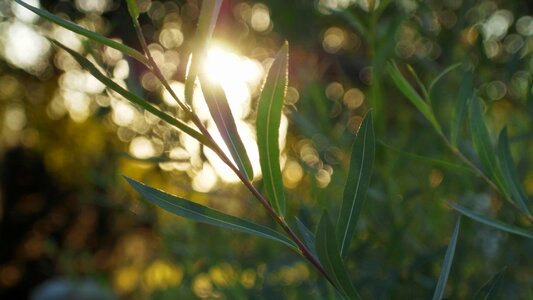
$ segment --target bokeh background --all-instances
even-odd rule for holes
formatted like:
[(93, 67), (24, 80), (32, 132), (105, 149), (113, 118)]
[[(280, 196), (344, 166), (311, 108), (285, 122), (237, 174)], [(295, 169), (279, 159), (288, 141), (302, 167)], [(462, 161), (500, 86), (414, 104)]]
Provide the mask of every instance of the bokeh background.
[[(447, 132), (456, 99), (467, 68), (474, 68), (474, 87), (485, 104), (486, 120), (493, 136), (508, 125), (514, 158), (530, 199), (533, 193), (533, 90), (533, 1), (461, 0), (427, 1), (405, 0), (284, 0), (254, 1), (224, 0), (204, 69), (225, 88), (239, 129), (254, 164), (258, 164), (254, 124), (258, 90), (273, 57), (286, 39), (290, 45), (289, 85), (281, 128), (283, 177), (291, 216), (297, 215), (313, 228), (322, 209), (339, 210), (351, 145), (365, 111), (373, 108), (378, 142), (374, 174), (367, 201), (347, 262), (352, 278), (365, 299), (415, 299), (431, 297), (456, 216), (444, 203), (459, 200), (477, 211), (523, 227), (532, 226), (453, 156), (430, 126), (393, 85), (385, 70), (386, 62), (394, 58), (404, 70), (409, 63), (426, 85), (453, 63), (463, 64), (441, 79), (430, 92), (437, 116)], [(260, 239), (194, 223), (173, 216), (141, 200), (125, 183), (122, 174), (225, 212), (275, 226), (231, 172), (208, 150), (105, 88), (66, 53), (52, 46), (47, 37), (53, 38), (93, 60), (117, 82), (174, 115), (182, 114), (155, 77), (141, 65), (115, 50), (100, 46), (42, 19), (9, 0), (0, 0), (0, 161), (1, 165), (0, 224), (0, 299), (91, 299), (324, 299), (334, 296), (323, 279), (307, 264), (285, 248)], [(446, 294), (451, 299), (470, 299), (491, 276), (506, 267), (500, 294), (503, 299), (533, 299), (533, 242), (464, 219)], [(155, 59), (179, 96), (183, 94), (185, 72), (199, 12), (200, 0), (139, 1), (141, 25)], [(139, 50), (124, 1), (110, 0), (25, 1)], [(192, 105), (211, 131), (216, 129), (198, 91)], [(468, 154), (474, 154), (467, 131), (461, 133), (460, 146)], [(415, 86), (415, 78), (405, 72)]]

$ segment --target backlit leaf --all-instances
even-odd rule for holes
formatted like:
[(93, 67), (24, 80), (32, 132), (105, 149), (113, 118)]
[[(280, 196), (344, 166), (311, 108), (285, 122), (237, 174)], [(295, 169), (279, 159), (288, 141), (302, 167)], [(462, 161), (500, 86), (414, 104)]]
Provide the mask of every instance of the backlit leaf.
[(185, 99), (188, 104), (192, 103), (195, 81), (200, 69), (201, 63), (205, 58), (208, 44), (211, 39), (217, 20), (222, 2), (222, 0), (203, 0), (196, 32), (193, 42), (192, 51), (185, 83)]
[(114, 40), (105, 37), (97, 33), (88, 30), (78, 25), (63, 19), (45, 10), (40, 9), (32, 6), (20, 0), (14, 0), (14, 1), (38, 15), (54, 23), (71, 31), (84, 36), (94, 41), (115, 49), (131, 57), (148, 66), (150, 65), (146, 57), (141, 53), (134, 49)]
[(370, 182), (375, 152), (375, 140), (372, 122), (372, 115), (370, 110), (366, 115), (361, 125), (354, 143), (352, 151), (349, 171), (344, 190), (343, 201), (336, 227), (337, 237), (340, 244), (341, 256), (345, 259), (356, 228), (357, 222), (365, 200), (368, 187)]
[(288, 43), (285, 44), (277, 54), (273, 63), (268, 73), (262, 89), (258, 104), (256, 125), (257, 133), (257, 141), (264, 186), (269, 200), (277, 213), (283, 216), (285, 212), (285, 197), (279, 159), (280, 154), (279, 145), (279, 128), (281, 119), (282, 109), (287, 88), (288, 74)]
[(253, 171), (252, 166), (243, 143), (238, 133), (236, 125), (223, 88), (218, 84), (207, 79), (204, 74), (200, 73), (199, 79), (200, 77), (201, 86), (205, 99), (211, 115), (223, 139), (240, 171), (245, 174), (248, 179), (253, 180)]
[(56, 41), (52, 42), (57, 45), (69, 53), (79, 64), (96, 78), (109, 88), (122, 96), (129, 101), (137, 105), (156, 116), (167, 123), (181, 130), (197, 140), (201, 143), (210, 147), (213, 145), (200, 133), (181, 121), (167, 114), (151, 104), (149, 102), (125, 89), (110, 79), (102, 73), (87, 59), (83, 56), (69, 48)]
[(297, 251), (296, 245), (289, 239), (280, 233), (269, 228), (234, 216), (229, 215), (185, 199), (171, 195), (159, 190), (153, 188), (127, 177), (125, 177), (129, 184), (146, 199), (173, 214), (198, 222), (225, 228), (258, 236), (282, 243)]

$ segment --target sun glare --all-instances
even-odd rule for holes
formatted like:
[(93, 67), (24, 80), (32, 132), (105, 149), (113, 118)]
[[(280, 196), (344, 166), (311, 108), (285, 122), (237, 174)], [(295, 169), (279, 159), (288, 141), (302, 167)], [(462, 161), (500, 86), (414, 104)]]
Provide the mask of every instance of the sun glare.
[[(265, 71), (261, 62), (238, 54), (222, 44), (215, 44), (207, 51), (207, 57), (202, 66), (202, 70), (207, 75), (208, 79), (221, 85), (225, 92), (240, 135), (249, 155), (256, 177), (261, 175), (259, 157), (256, 143), (255, 126), (248, 118), (252, 109), (252, 95), (259, 87), (265, 75)], [(198, 172), (193, 180), (198, 183), (203, 182), (213, 182), (211, 169), (221, 181), (227, 182), (238, 182), (238, 177), (213, 153), (206, 148), (205, 155), (212, 167), (209, 171), (204, 166), (202, 172)], [(193, 108), (203, 122), (207, 123), (207, 128), (218, 144), (222, 146), (226, 153), (231, 157), (210, 115), (201, 90), (196, 87), (193, 99)], [(286, 138), (287, 120), (283, 115), (280, 133), (280, 142)], [(178, 96), (182, 97), (184, 90), (184, 84), (177, 82), (171, 84)], [(192, 139), (183, 139), (185, 149), (200, 149), (187, 143), (198, 143)], [(171, 105), (172, 101), (168, 93), (162, 92), (166, 103)], [(210, 190), (214, 185), (210, 184), (200, 187), (202, 191)], [(192, 158), (200, 153), (191, 153)], [(281, 146), (285, 145), (282, 141)]]

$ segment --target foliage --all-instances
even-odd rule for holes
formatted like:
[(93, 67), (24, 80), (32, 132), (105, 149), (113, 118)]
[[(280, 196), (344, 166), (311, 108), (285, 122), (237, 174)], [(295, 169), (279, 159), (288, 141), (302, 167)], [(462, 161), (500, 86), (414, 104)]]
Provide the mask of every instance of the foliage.
[[(135, 111), (152, 113), (159, 130), (170, 124), (178, 133), (168, 133), (162, 147), (179, 144), (183, 147), (191, 136), (200, 150), (199, 158), (166, 186), (167, 192), (151, 187), (161, 176), (158, 171), (125, 173), (127, 181), (141, 196), (172, 214), (223, 229), (214, 229), (174, 220), (158, 229), (174, 262), (181, 258), (186, 275), (181, 289), (183, 270), (168, 262), (157, 264), (172, 284), (161, 285), (148, 292), (153, 297), (209, 297), (248, 298), (261, 293), (262, 297), (363, 299), (368, 298), (477, 298), (489, 299), (504, 293), (508, 299), (526, 298), (533, 279), (531, 260), (533, 232), (531, 206), (531, 122), (533, 114), (532, 16), (517, 16), (516, 33), (505, 35), (523, 3), (503, 11), (494, 2), (443, 4), (393, 1), (360, 1), (358, 5), (343, 6), (340, 1), (317, 1), (316, 5), (275, 0), (265, 4), (236, 3), (236, 14), (251, 14), (250, 25), (267, 47), (283, 44), (277, 54), (267, 51), (268, 70), (255, 97), (256, 109), (246, 121), (254, 124), (261, 180), (253, 167), (254, 159), (242, 131), (245, 126), (233, 108), (227, 88), (211, 79), (201, 63), (208, 60), (209, 48), (231, 1), (205, 0), (196, 5), (198, 24), (190, 30), (192, 37), (182, 50), (183, 96), (174, 89), (174, 72), (169, 72), (147, 33), (152, 25), (144, 18), (143, 1), (125, 1), (140, 51), (37, 7), (14, 0), (42, 18), (86, 38), (81, 48), (73, 49), (53, 36), (49, 40), (105, 86), (106, 95), (130, 102)], [(213, 160), (205, 161), (210, 152), (239, 179), (240, 185), (224, 185), (207, 193), (192, 190), (182, 179), (215, 168)], [(116, 79), (104, 57), (109, 48), (134, 58), (126, 64), (144, 69), (143, 77), (131, 71), (127, 82)], [(154, 96), (142, 82), (149, 75), (171, 102), (150, 101)], [(302, 37), (307, 31), (315, 34), (323, 29), (322, 50), (307, 50), (316, 40)], [(163, 168), (173, 159), (148, 155), (144, 163)], [(285, 116), (291, 120), (285, 148), (281, 129)], [(204, 98), (209, 116), (204, 119), (194, 97)], [(266, 239), (260, 242), (234, 233), (245, 233)], [(295, 11), (303, 21), (293, 21)], [(161, 215), (157, 224), (164, 224), (165, 215)], [(288, 42), (271, 32), (273, 22), (275, 31)], [(300, 98), (297, 109), (289, 109)], [(231, 205), (242, 207), (232, 212)], [(225, 239), (237, 241), (226, 245)], [(498, 131), (497, 144), (492, 142)], [(443, 248), (450, 235), (446, 252)]]

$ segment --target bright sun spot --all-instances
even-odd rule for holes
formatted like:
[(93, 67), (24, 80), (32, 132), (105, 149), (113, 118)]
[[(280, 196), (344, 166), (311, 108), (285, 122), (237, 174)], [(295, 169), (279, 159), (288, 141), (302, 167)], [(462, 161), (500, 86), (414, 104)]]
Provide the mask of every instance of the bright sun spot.
[[(240, 136), (246, 149), (254, 170), (254, 175), (258, 178), (261, 174), (258, 150), (256, 144), (255, 124), (248, 119), (252, 108), (252, 94), (258, 90), (265, 75), (265, 71), (262, 64), (258, 61), (238, 54), (220, 44), (214, 44), (208, 51), (207, 59), (202, 66), (202, 70), (207, 75), (208, 79), (221, 85), (225, 92)], [(209, 148), (204, 148), (204, 153), (210, 165), (202, 165), (201, 170), (194, 175), (193, 186), (198, 191), (207, 192), (213, 189), (218, 179), (225, 182), (239, 182), (238, 178)], [(192, 108), (207, 128), (215, 140), (230, 158), (231, 156), (213, 121), (200, 88), (199, 80), (197, 81), (192, 102)], [(198, 166), (201, 161), (200, 144), (194, 139), (182, 134), (181, 139), (184, 149), (190, 156), (191, 164)], [(280, 129), (280, 149), (284, 148), (287, 129), (287, 118), (282, 114)], [(169, 84), (180, 100), (184, 98), (184, 91), (185, 85), (181, 82), (173, 81)], [(163, 101), (170, 106), (178, 106), (168, 91), (161, 89)]]
[[(202, 67), (209, 80), (216, 82), (221, 85), (225, 92), (240, 135), (253, 166), (255, 176), (257, 177), (261, 174), (259, 162), (259, 157), (256, 143), (255, 124), (249, 122), (248, 117), (252, 109), (251, 95), (259, 88), (265, 74), (263, 66), (259, 61), (240, 55), (220, 44), (215, 44), (208, 50), (207, 58)], [(225, 182), (236, 182), (240, 180), (211, 150), (205, 149), (205, 156), (213, 168), (208, 168), (204, 165), (201, 171), (195, 175), (194, 180), (197, 190), (208, 191), (213, 187), (215, 182), (212, 176), (215, 174), (219, 179)], [(228, 156), (231, 157), (212, 119), (200, 89), (196, 87), (192, 105), (201, 120), (207, 124), (207, 128), (217, 143), (222, 146)], [(181, 139), (192, 157), (198, 157), (199, 153), (193, 153), (190, 149), (200, 149), (197, 144), (198, 142), (192, 139)], [(280, 145), (283, 149), (287, 126), (287, 118), (283, 115), (280, 131)], [(173, 82), (171, 86), (179, 97), (183, 100), (184, 84), (177, 82)], [(173, 105), (169, 93), (163, 92), (163, 98), (167, 104)]]
[(29, 26), (20, 22), (16, 21), (8, 27), (6, 36), (7, 36), (4, 48), (4, 52), (5, 56), (9, 62), (16, 66), (24, 69), (32, 73), (40, 73), (47, 65), (47, 59), (49, 55), (50, 43), (41, 35)]

